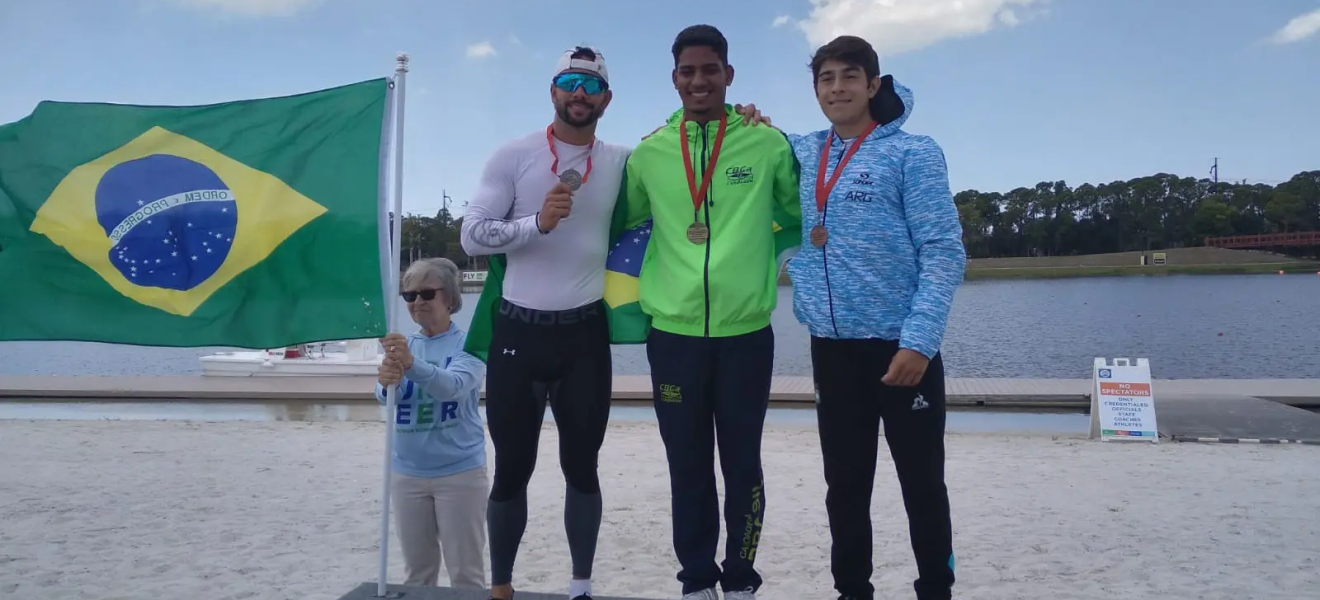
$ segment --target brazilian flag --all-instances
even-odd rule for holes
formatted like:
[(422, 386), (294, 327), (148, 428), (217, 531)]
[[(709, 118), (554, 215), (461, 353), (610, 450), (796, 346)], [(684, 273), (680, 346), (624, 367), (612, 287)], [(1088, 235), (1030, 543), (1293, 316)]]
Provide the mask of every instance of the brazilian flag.
[[(652, 230), (652, 221), (648, 220), (631, 229), (624, 229), (625, 206), (621, 203), (615, 206), (610, 234), (611, 244), (606, 263), (604, 301), (606, 305), (612, 345), (644, 344), (650, 331), (651, 318), (642, 311), (639, 299), (639, 281), (641, 268)], [(502, 297), (502, 282), (506, 266), (506, 256), (496, 255), (491, 257), (489, 270), (466, 339), (465, 350), (484, 361), (487, 360), (491, 339), (491, 326)], [(776, 208), (772, 225), (776, 252), (780, 268), (801, 248), (802, 221)]]
[(315, 341), (377, 337), (386, 333), (383, 205), (378, 190), (389, 84), (384, 78), (295, 96), (182, 107), (43, 102), (26, 118), (0, 127), (0, 279), (8, 287), (0, 296), (0, 340), (67, 340), (178, 347), (221, 346), (268, 348)]

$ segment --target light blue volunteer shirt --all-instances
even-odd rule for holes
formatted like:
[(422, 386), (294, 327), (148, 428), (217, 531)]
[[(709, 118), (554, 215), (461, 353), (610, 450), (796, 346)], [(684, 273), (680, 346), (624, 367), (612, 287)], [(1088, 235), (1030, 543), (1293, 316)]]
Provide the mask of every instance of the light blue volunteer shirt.
[[(393, 471), (408, 476), (430, 478), (447, 476), (483, 466), (486, 461), (485, 434), (479, 407), (479, 393), (485, 374), (485, 364), (474, 356), (463, 351), (466, 332), (452, 324), (449, 331), (430, 337), (415, 333), (408, 336), (408, 347), (414, 358), (413, 367), (405, 371), (400, 386), (397, 409), (393, 421), (395, 429)], [(377, 382), (375, 389), (377, 401), (386, 403), (385, 389)]]

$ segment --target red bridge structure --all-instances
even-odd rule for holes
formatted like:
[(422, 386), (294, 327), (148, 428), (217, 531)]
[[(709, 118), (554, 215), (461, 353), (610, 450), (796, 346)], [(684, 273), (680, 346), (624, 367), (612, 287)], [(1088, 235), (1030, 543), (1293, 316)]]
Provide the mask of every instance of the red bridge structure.
[(1210, 246), (1231, 249), (1249, 249), (1270, 248), (1290, 246), (1320, 246), (1320, 231), (1306, 231), (1300, 232), (1229, 236), (1207, 237), (1204, 242), (1205, 246)]

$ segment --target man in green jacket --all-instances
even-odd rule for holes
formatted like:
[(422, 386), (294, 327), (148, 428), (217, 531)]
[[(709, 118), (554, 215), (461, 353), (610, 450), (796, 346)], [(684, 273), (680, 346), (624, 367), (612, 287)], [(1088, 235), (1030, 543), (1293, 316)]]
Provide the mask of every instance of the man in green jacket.
[[(750, 600), (763, 582), (753, 566), (765, 508), (760, 452), (774, 356), (774, 337), (769, 318), (777, 303), (777, 252), (774, 227), (801, 229), (797, 163), (785, 136), (771, 127), (751, 127), (724, 99), (734, 74), (724, 36), (712, 26), (698, 25), (682, 30), (671, 47), (675, 62), (673, 81), (684, 106), (664, 126), (642, 141), (627, 161), (623, 194), (626, 227), (633, 228), (652, 218), (652, 228), (639, 280), (640, 305), (653, 323), (647, 342), (656, 414), (670, 465), (673, 541), (681, 567), (678, 577), (685, 600), (715, 600), (717, 585), (729, 600)], [(713, 464), (717, 430), (726, 492), (724, 516), (728, 532), (723, 568), (715, 562), (720, 513)]]

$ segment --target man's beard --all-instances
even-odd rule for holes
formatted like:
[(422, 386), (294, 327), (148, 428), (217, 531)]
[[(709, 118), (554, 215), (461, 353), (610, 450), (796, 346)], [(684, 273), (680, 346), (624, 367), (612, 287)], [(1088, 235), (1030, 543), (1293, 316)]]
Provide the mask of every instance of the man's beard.
[(595, 123), (601, 115), (599, 111), (589, 105), (582, 105), (587, 107), (589, 112), (586, 116), (580, 119), (575, 119), (571, 116), (570, 109), (570, 104), (565, 104), (557, 107), (557, 113), (560, 119), (567, 124), (574, 127), (584, 127)]

